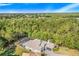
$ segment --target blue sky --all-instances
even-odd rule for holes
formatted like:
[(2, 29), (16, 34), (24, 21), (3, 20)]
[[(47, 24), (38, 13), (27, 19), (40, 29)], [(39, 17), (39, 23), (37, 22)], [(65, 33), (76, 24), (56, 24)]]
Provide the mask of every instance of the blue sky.
[(61, 13), (74, 12), (79, 12), (79, 4), (77, 3), (0, 3), (0, 13)]

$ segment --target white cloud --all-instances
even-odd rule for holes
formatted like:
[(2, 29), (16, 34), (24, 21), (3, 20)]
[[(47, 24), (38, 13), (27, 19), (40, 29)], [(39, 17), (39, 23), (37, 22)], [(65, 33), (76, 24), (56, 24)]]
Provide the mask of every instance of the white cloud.
[(51, 12), (50, 10), (41, 10), (43, 11), (39, 10), (40, 11), (36, 10), (9, 10), (3, 11), (5, 10), (1, 11), (0, 12), (1, 13), (50, 13), (48, 12), (52, 13)]
[(12, 4), (4, 3), (0, 3), (0, 6), (5, 6), (10, 5)]
[(61, 8), (53, 12), (69, 12), (69, 10), (78, 6), (79, 6), (79, 4), (77, 3), (75, 4), (71, 4), (67, 6)]
[(5, 10), (2, 11), (1, 9), (0, 13), (17, 13), (17, 11), (7, 10), (3, 11)]

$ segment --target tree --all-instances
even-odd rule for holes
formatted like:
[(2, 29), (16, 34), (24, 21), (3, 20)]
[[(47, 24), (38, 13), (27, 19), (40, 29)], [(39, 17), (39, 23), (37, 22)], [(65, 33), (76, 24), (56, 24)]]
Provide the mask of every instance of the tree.
[(5, 45), (7, 41), (5, 38), (1, 37), (0, 38), (0, 48), (4, 48)]

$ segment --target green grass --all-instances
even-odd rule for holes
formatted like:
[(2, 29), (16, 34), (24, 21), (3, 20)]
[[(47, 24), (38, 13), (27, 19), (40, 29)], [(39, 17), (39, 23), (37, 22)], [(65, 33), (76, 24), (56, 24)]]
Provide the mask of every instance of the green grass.
[(15, 51), (14, 49), (5, 49), (2, 51), (0, 51), (0, 56), (16, 56)]

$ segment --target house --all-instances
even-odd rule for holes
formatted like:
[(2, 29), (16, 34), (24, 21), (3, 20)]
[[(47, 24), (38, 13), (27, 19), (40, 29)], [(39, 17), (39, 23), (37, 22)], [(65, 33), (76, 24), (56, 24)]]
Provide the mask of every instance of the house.
[(50, 42), (44, 41), (40, 42), (42, 41), (38, 39), (30, 40), (28, 40), (28, 42), (25, 38), (20, 42), (21, 46), (22, 46), (27, 49), (31, 49), (29, 50), (36, 52), (41, 52), (41, 50), (44, 46), (46, 50), (52, 50), (54, 48), (54, 44)]
[[(36, 53), (34, 52), (39, 53), (43, 52), (48, 56), (62, 56), (59, 54), (54, 53), (53, 49), (55, 46), (55, 44), (54, 44), (49, 41), (42, 41), (39, 39), (34, 39), (32, 40), (26, 37), (24, 38), (22, 38), (19, 43), (20, 43), (20, 45), (26, 49), (28, 49), (33, 52)], [(26, 53), (22, 54), (25, 55), (28, 53)], [(33, 55), (32, 52), (31, 54)], [(29, 55), (30, 54), (28, 54), (28, 55)], [(36, 54), (35, 53), (35, 55), (36, 55)]]

